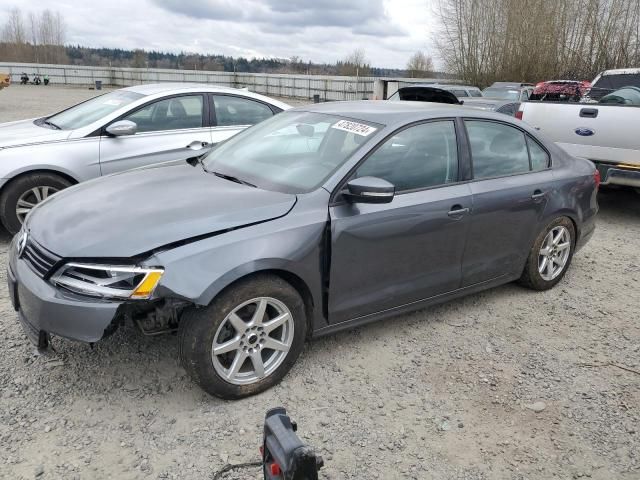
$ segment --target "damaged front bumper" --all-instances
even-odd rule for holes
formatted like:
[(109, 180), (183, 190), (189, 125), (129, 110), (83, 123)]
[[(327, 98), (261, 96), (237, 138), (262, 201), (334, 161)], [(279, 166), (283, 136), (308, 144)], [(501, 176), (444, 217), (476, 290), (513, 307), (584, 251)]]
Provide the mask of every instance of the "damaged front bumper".
[(92, 343), (102, 338), (116, 319), (121, 302), (87, 298), (57, 289), (39, 276), (28, 266), (26, 262), (15, 255), (13, 244), (9, 254), (10, 260), (7, 272), (8, 289), (12, 304), (17, 313), (21, 324), (30, 341), (40, 349), (46, 348), (50, 335), (56, 335), (70, 339)]

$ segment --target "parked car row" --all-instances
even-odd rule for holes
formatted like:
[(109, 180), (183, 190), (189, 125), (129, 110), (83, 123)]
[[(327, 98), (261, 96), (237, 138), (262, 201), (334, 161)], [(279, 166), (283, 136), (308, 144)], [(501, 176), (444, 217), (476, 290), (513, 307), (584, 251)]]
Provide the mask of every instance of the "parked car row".
[(640, 69), (623, 69), (604, 72), (596, 77), (589, 88), (585, 83), (578, 87), (579, 91), (575, 98), (567, 98), (567, 102), (548, 101), (544, 95), (540, 100), (522, 103), (517, 116), (542, 132), (572, 155), (588, 159), (595, 163), (601, 175), (603, 185), (615, 185), (633, 187), (640, 192), (640, 141), (636, 131), (640, 118), (640, 77)]
[[(477, 87), (431, 84), (411, 84), (398, 89), (388, 100), (393, 101), (418, 101), (451, 104), (457, 104), (486, 111), (500, 113), (514, 117), (519, 108), (521, 95), (529, 95), (521, 92), (529, 92), (523, 87), (517, 87), (511, 84), (493, 86), (489, 89), (488, 95), (484, 95)], [(490, 97), (491, 91), (499, 92), (494, 97)]]
[[(154, 85), (118, 90), (48, 117), (1, 127), (7, 176), (2, 193), (3, 221), (18, 233), (10, 244), (7, 277), (10, 298), (28, 339), (40, 350), (48, 350), (53, 335), (93, 344), (128, 322), (147, 335), (177, 331), (181, 364), (206, 392), (228, 399), (259, 393), (280, 381), (296, 361), (306, 340), (452, 299), (516, 280), (534, 290), (547, 290), (562, 280), (575, 254), (594, 234), (599, 174), (591, 162), (573, 157), (523, 122), (482, 109), (414, 102), (335, 102), (295, 108), (249, 92), (208, 87)], [(95, 178), (60, 192), (69, 184)]]

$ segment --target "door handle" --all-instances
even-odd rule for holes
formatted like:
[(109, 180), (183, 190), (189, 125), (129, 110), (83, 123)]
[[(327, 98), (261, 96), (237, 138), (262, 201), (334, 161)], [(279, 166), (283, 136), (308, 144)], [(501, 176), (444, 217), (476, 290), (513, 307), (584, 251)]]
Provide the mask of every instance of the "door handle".
[(542, 199), (546, 196), (546, 192), (544, 192), (540, 190), (535, 190), (531, 197), (532, 200), (537, 201)]
[(454, 205), (448, 213), (448, 216), (453, 218), (457, 218), (461, 217), (466, 214), (469, 213), (470, 209), (468, 208), (464, 208), (460, 205)]
[(200, 150), (209, 146), (209, 142), (198, 141), (194, 141), (185, 147), (187, 148), (195, 151)]
[(579, 113), (579, 116), (583, 118), (596, 118), (598, 115), (598, 109), (596, 108), (582, 108)]

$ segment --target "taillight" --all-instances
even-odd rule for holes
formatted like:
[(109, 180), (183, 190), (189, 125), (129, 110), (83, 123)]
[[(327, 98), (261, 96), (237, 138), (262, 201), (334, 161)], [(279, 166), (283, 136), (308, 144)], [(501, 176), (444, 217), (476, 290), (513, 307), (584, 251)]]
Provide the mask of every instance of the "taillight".
[(515, 118), (522, 120), (523, 118), (523, 112), (524, 111), (520, 110), (515, 113)]
[(597, 169), (596, 169), (593, 175), (596, 188), (597, 189), (599, 188), (601, 181), (601, 175), (599, 170)]

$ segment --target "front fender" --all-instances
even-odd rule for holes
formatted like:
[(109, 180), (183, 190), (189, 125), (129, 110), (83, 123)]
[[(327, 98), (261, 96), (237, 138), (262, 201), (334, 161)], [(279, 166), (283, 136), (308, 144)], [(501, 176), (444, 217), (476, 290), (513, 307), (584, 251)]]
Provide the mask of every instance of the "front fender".
[(93, 137), (75, 140), (36, 144), (0, 149), (0, 177), (4, 183), (17, 176), (32, 171), (51, 171), (60, 173), (79, 182), (91, 179), (100, 176), (99, 147), (99, 137)]
[(311, 297), (314, 308), (314, 325), (322, 313), (323, 241), (327, 218), (326, 203), (320, 204), (318, 208), (309, 210), (305, 209), (305, 201), (301, 199), (287, 216), (267, 222), (238, 229), (154, 254), (143, 263), (164, 267), (165, 272), (156, 290), (156, 296), (182, 299), (201, 306), (208, 305), (222, 290), (243, 277), (268, 270), (283, 272), (300, 280)]

